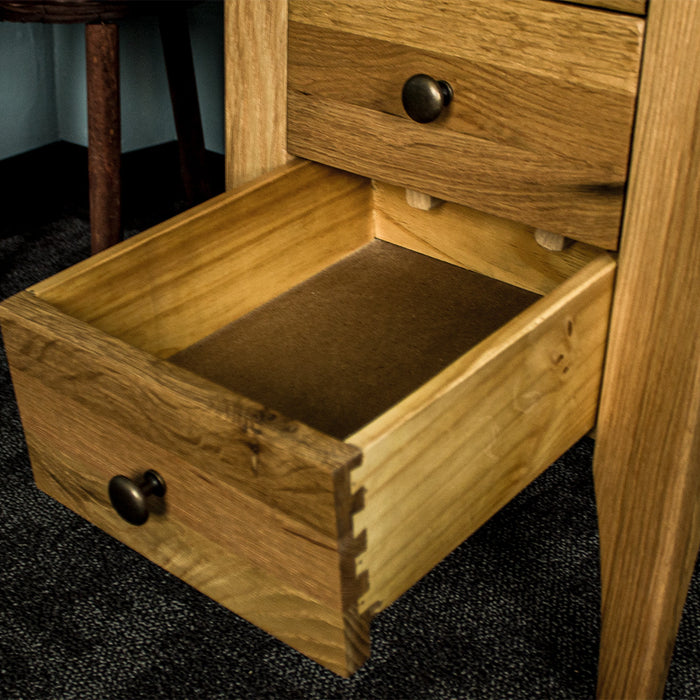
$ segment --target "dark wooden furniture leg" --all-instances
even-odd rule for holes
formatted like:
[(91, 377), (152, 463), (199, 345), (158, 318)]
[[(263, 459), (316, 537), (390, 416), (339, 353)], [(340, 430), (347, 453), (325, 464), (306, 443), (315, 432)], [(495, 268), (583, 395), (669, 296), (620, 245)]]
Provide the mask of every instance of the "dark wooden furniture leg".
[(186, 198), (192, 203), (202, 201), (210, 196), (206, 171), (205, 148), (190, 38), (186, 12), (184, 9), (172, 9), (159, 15), (160, 31), (179, 146), (181, 169)]
[(91, 246), (93, 254), (118, 242), (121, 238), (121, 146), (119, 72), (119, 34), (118, 25), (113, 23), (86, 24), (86, 55), (88, 118), (88, 145)]
[(598, 427), (594, 472), (599, 515), (602, 576), (602, 622), (598, 693), (600, 698), (661, 699), (669, 664), (700, 541), (700, 243), (700, 53), (696, 48), (700, 29), (700, 3), (695, 0), (651, 0), (633, 160)]

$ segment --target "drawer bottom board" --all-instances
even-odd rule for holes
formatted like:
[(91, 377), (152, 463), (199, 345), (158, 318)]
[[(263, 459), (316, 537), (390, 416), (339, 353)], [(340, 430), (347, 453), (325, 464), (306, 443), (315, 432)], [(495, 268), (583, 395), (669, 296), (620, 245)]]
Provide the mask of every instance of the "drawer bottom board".
[(345, 439), (394, 405), (538, 299), (539, 295), (479, 274), (382, 241), (376, 240), (277, 298), (171, 357), (170, 361), (334, 437)]

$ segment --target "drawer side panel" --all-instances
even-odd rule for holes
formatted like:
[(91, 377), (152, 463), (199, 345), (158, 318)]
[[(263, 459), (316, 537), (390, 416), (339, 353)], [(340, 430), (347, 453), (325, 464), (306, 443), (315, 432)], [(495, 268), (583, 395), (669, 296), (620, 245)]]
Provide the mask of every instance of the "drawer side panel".
[(366, 491), (366, 507), (355, 516), (355, 529), (367, 529), (367, 550), (358, 557), (358, 571), (368, 571), (370, 588), (360, 601), (360, 610), (385, 608), (486, 521), (594, 425), (601, 376), (615, 263), (604, 255), (534, 305), (374, 423), (347, 439), (366, 453), (362, 466), (353, 472), (354, 487)]

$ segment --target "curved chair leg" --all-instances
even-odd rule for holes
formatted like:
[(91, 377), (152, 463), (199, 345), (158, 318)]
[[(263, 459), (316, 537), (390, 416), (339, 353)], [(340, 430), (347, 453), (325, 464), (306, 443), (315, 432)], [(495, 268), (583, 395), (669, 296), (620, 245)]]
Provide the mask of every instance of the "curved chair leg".
[(160, 31), (179, 146), (181, 168), (185, 194), (189, 202), (194, 203), (204, 200), (210, 196), (206, 171), (205, 148), (186, 10), (169, 10), (159, 15)]
[(115, 23), (101, 24), (85, 24), (88, 115), (88, 147), (91, 241), (92, 253), (98, 252), (118, 242), (121, 238), (121, 144), (119, 74), (119, 28)]

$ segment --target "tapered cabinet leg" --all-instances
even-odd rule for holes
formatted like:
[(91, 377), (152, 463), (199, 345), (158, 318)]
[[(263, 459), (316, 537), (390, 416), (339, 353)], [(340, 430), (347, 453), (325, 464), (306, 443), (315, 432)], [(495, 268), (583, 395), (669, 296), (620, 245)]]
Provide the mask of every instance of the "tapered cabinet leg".
[(700, 53), (696, 39), (700, 34), (700, 4), (694, 0), (650, 0), (639, 106), (628, 197), (599, 418), (594, 471), (600, 530), (602, 590), (602, 620), (598, 696), (602, 698), (662, 698), (670, 658), (700, 541), (700, 237), (700, 83)]
[(92, 253), (96, 253), (118, 242), (121, 237), (121, 180), (120, 176), (121, 148), (119, 73), (119, 42), (118, 25), (112, 24), (86, 24), (86, 58), (88, 113), (88, 145), (91, 242)]

